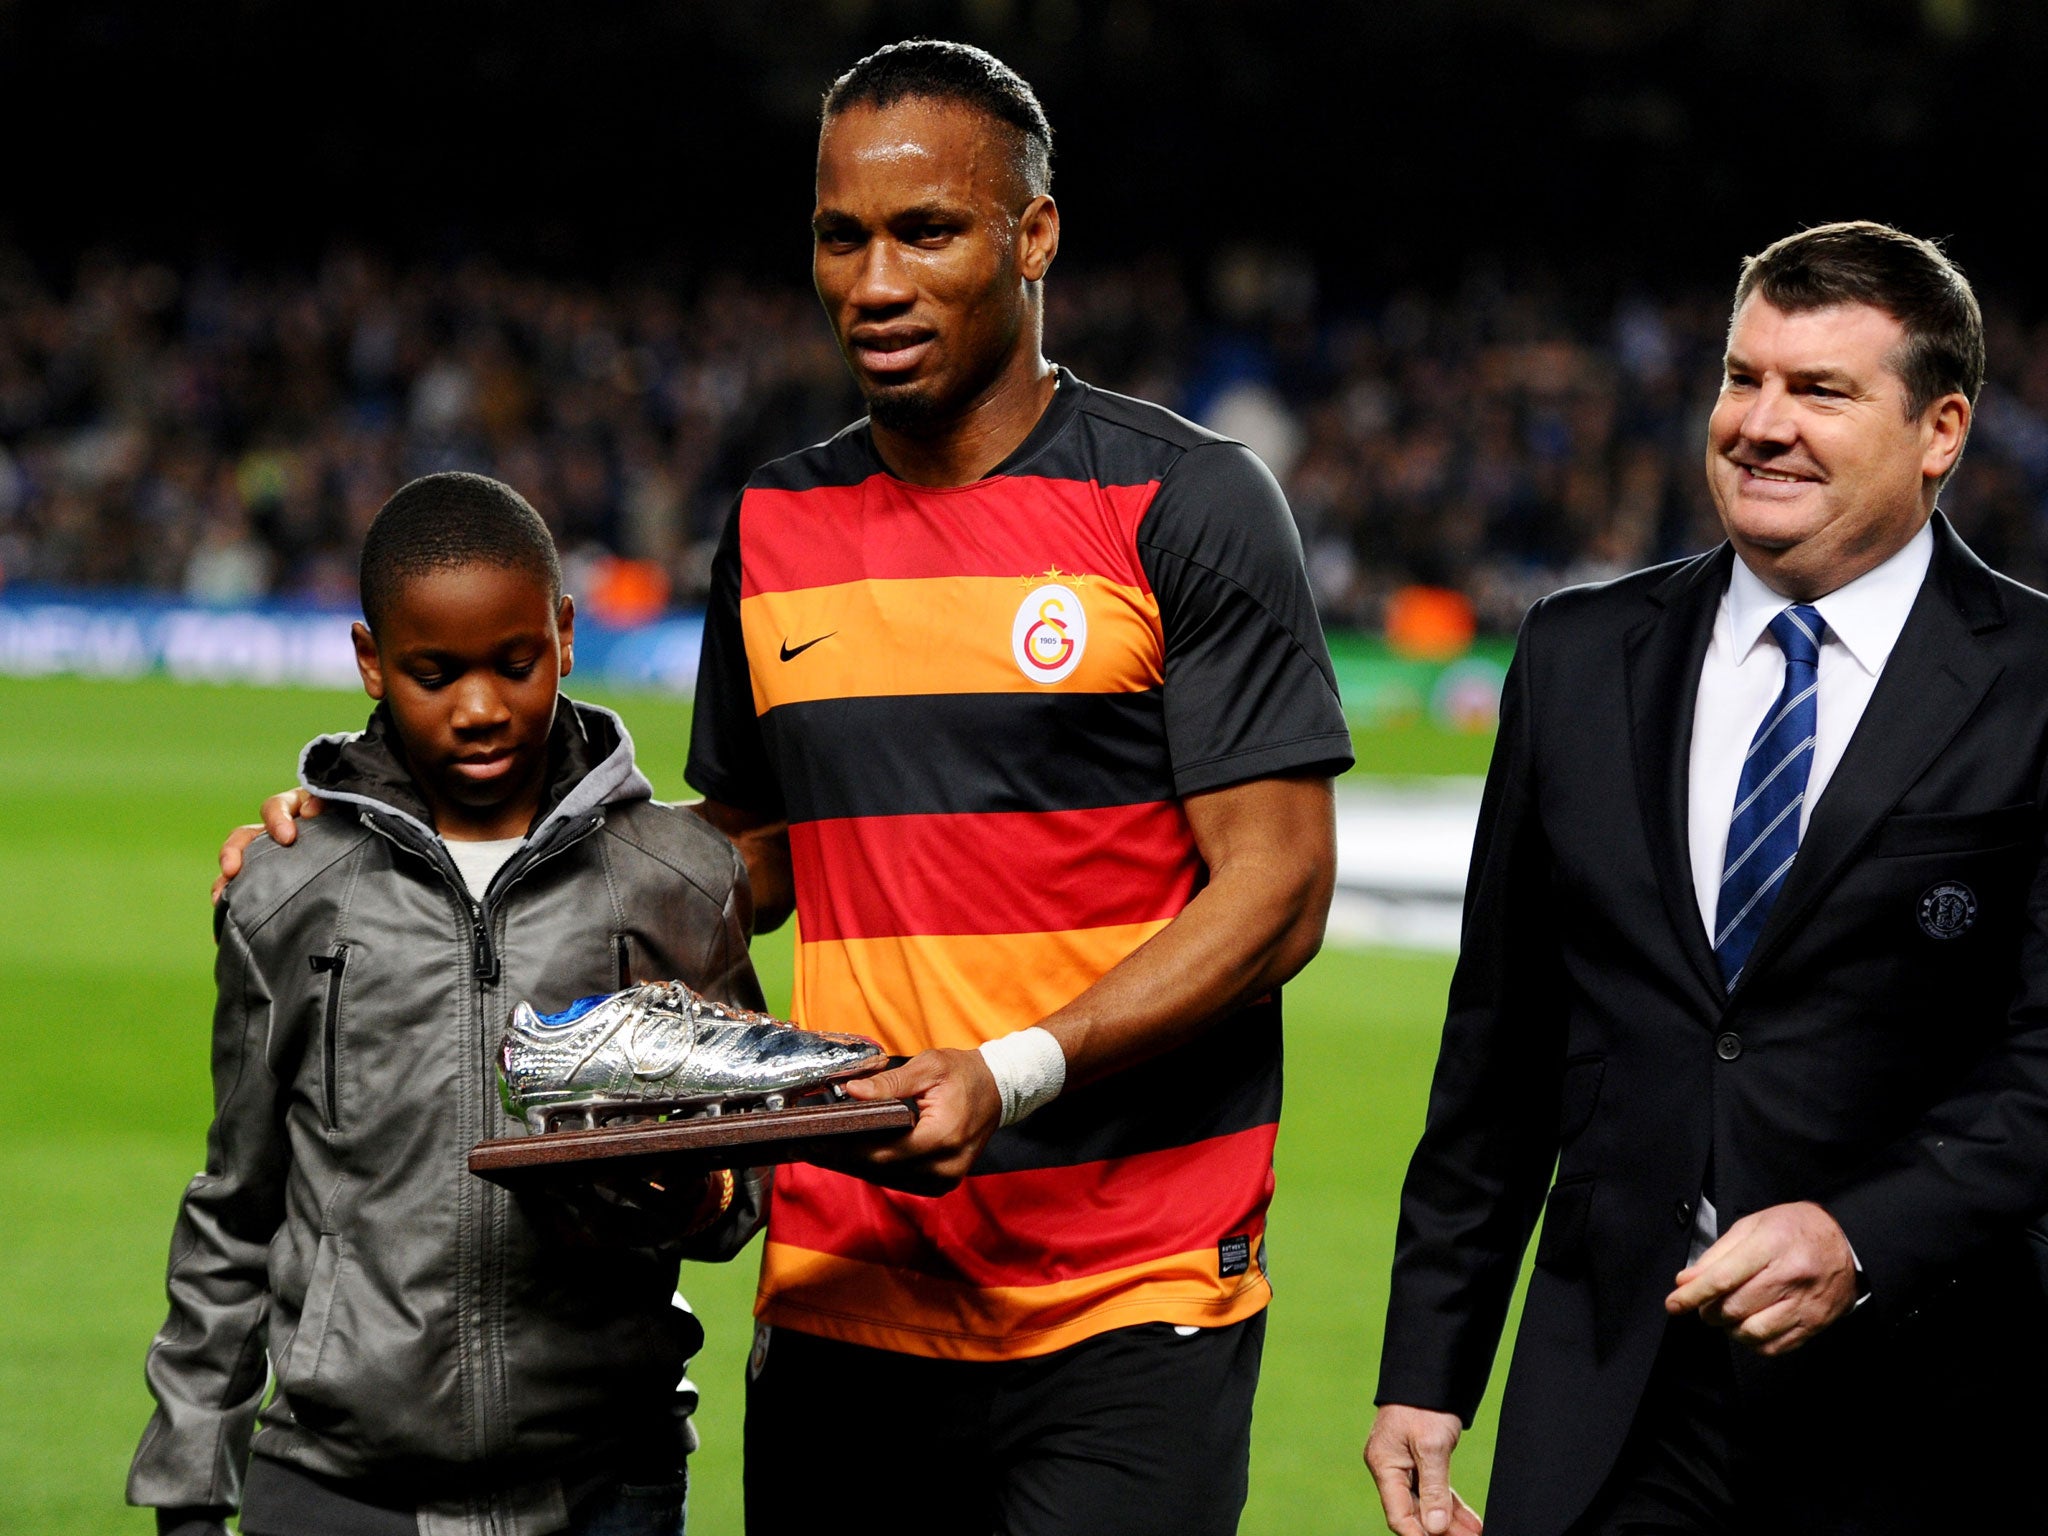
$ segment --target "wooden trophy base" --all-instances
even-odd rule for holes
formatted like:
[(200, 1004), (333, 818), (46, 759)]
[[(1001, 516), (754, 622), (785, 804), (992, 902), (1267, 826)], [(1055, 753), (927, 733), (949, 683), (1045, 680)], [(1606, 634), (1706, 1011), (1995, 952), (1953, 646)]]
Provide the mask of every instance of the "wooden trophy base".
[(909, 1100), (849, 1101), (589, 1129), (572, 1129), (486, 1140), (472, 1148), (467, 1162), (471, 1173), (514, 1190), (538, 1184), (645, 1176), (659, 1169), (672, 1172), (747, 1168), (804, 1160), (843, 1138), (897, 1134), (914, 1126), (918, 1115)]

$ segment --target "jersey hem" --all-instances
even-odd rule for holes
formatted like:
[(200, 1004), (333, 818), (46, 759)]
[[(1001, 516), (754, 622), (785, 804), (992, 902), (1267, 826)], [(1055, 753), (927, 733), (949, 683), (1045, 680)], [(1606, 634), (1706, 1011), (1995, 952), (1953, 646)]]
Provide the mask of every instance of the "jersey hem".
[[(874, 1319), (775, 1298), (757, 1297), (756, 1320), (772, 1327), (785, 1327), (841, 1342), (926, 1358), (996, 1362), (1047, 1355), (1115, 1329), (1150, 1322), (1207, 1327), (1228, 1326), (1263, 1312), (1271, 1301), (1270, 1283), (1262, 1270), (1250, 1285), (1222, 1301), (1162, 1301), (1158, 1298), (1106, 1304), (1071, 1322), (1033, 1330), (1019, 1330), (992, 1337)], [(1113, 1317), (1118, 1312), (1144, 1315)]]

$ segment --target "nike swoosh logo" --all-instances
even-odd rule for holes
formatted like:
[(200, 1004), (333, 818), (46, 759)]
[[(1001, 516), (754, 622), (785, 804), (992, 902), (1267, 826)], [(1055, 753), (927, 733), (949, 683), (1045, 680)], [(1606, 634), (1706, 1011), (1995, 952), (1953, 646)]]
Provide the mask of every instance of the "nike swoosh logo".
[(790, 661), (812, 647), (826, 639), (832, 638), (836, 631), (817, 637), (793, 648), (788, 643), (786, 639), (780, 644), (780, 660), (786, 663)]

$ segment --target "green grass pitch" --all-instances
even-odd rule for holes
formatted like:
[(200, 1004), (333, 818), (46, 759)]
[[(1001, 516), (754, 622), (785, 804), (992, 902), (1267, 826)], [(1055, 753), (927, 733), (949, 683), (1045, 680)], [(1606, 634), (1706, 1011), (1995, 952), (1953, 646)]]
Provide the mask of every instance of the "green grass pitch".
[[(169, 684), (0, 679), (0, 1096), (0, 1232), (0, 1530), (15, 1536), (142, 1536), (150, 1517), (121, 1505), (125, 1466), (148, 1411), (140, 1360), (163, 1314), (162, 1274), (175, 1201), (204, 1156), (211, 951), (205, 893), (218, 840), (270, 790), (289, 784), (298, 746), (315, 732), (358, 726), (368, 706), (360, 696)], [(1276, 1290), (1254, 1433), (1252, 1492), (1243, 1530), (1301, 1536), (1382, 1528), (1358, 1451), (1369, 1420), (1399, 1180), (1422, 1115), (1449, 964), (1443, 957), (1328, 951), (1288, 991), (1289, 1089), (1270, 1232)], [(705, 1392), (689, 1522), (698, 1536), (738, 1531), (742, 1385), (756, 1249), (730, 1265), (686, 1267), (683, 1284), (711, 1340), (691, 1372)], [(680, 797), (688, 710), (671, 699), (619, 699), (658, 793)], [(1479, 771), (1486, 743), (1420, 730), (1360, 740), (1362, 758), (1378, 771)], [(1483, 1498), (1493, 1413), (1491, 1402), (1459, 1455), (1458, 1486), (1477, 1503)], [(786, 1000), (790, 968), (787, 930), (756, 946), (771, 999)], [(890, 1445), (891, 1473), (915, 1487), (915, 1447)], [(876, 1497), (878, 1479), (862, 1473), (847, 1497)], [(819, 1485), (821, 1519), (835, 1493)]]

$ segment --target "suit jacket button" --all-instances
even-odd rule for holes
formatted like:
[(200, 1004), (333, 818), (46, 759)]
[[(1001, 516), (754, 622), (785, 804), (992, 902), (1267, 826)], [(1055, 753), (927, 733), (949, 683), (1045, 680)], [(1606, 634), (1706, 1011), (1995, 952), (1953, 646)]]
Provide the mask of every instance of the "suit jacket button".
[(1675, 1203), (1673, 1212), (1675, 1225), (1682, 1230), (1688, 1229), (1693, 1225), (1694, 1209), (1692, 1202), (1681, 1200)]
[(1715, 1040), (1715, 1052), (1720, 1060), (1732, 1062), (1742, 1054), (1742, 1042), (1738, 1034), (1731, 1032), (1724, 1032)]

